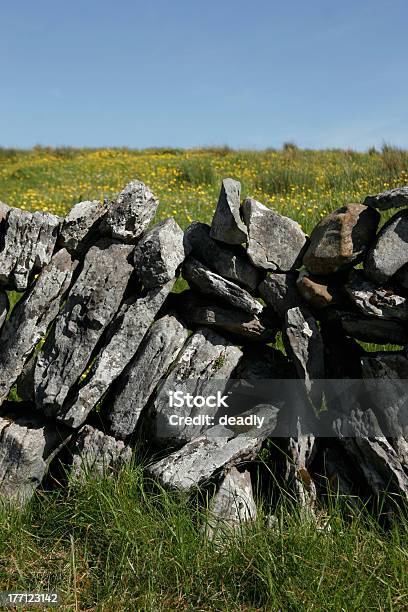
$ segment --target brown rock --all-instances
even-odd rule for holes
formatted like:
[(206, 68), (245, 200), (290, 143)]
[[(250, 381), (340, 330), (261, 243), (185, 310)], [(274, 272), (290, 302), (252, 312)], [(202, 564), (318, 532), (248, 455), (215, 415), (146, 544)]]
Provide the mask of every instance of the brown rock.
[(324, 308), (339, 300), (338, 292), (328, 280), (321, 277), (316, 277), (302, 273), (301, 273), (297, 281), (297, 289), (304, 300), (311, 306), (316, 309)]

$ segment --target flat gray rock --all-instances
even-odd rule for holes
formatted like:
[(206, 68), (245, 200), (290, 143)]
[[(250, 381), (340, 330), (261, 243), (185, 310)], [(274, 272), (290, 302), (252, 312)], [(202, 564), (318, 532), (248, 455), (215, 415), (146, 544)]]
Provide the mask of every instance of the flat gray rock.
[(208, 327), (213, 328), (221, 333), (226, 333), (231, 335), (238, 340), (255, 342), (259, 341), (266, 342), (270, 342), (274, 340), (278, 327), (277, 319), (269, 313), (262, 312), (258, 315), (251, 314), (241, 310), (226, 307), (202, 298), (192, 292), (187, 290), (177, 295), (177, 298), (173, 300), (173, 304), (179, 313), (188, 324), (194, 327)]
[(219, 275), (243, 287), (251, 292), (255, 291), (262, 279), (262, 272), (255, 267), (249, 260), (243, 246), (229, 246), (222, 244), (211, 238), (210, 233), (210, 226), (204, 223), (194, 222), (186, 229), (184, 236), (184, 240), (186, 251), (190, 252), (197, 259)]
[(146, 289), (151, 289), (165, 284), (169, 281), (175, 278), (177, 270), (183, 262), (186, 255), (183, 241), (184, 235), (183, 231), (172, 217), (157, 224), (144, 235), (138, 243), (135, 249), (134, 258), (134, 266), (138, 277)]
[(129, 261), (133, 247), (108, 240), (101, 240), (87, 252), (81, 273), (71, 289), (66, 302), (53, 327), (38, 357), (35, 373), (36, 399), (37, 406), (49, 416), (58, 418), (61, 412), (68, 394), (86, 368), (98, 341), (120, 306), (133, 268)]
[(147, 404), (157, 385), (166, 374), (187, 339), (188, 331), (184, 324), (175, 316), (167, 315), (158, 320), (151, 326), (133, 360), (122, 374), (114, 391), (113, 398), (108, 403), (106, 416), (110, 426), (110, 430), (116, 438), (125, 439), (135, 432), (142, 410)]
[(116, 439), (89, 425), (85, 425), (79, 432), (74, 443), (71, 447), (72, 463), (72, 469), (71, 474), (74, 479), (84, 480), (89, 475), (100, 477), (112, 474), (112, 472), (130, 462), (132, 458), (132, 450), (121, 441)]
[(250, 313), (259, 314), (262, 310), (262, 305), (244, 289), (232, 282), (225, 279), (212, 271), (204, 265), (190, 256), (185, 262), (183, 268), (183, 276), (193, 288), (197, 288), (201, 292), (205, 294), (214, 296), (225, 301), (235, 307)]
[(26, 290), (33, 275), (41, 270), (50, 260), (54, 251), (62, 219), (48, 213), (38, 212), (32, 213), (15, 208), (11, 208), (8, 213), (4, 225), (4, 240), (1, 247), (0, 256), (0, 283), (11, 289), (22, 291)]
[[(313, 380), (325, 378), (324, 353), (324, 348), (322, 339), (317, 322), (308, 309), (304, 307), (296, 307), (287, 311), (286, 315), (284, 333), (284, 341), (288, 354), (292, 359), (299, 377), (305, 381), (305, 385), (309, 395), (312, 395)], [(317, 401), (319, 398), (312, 398)]]
[(312, 274), (323, 275), (329, 275), (341, 270), (346, 269), (362, 259), (368, 248), (374, 239), (380, 218), (379, 213), (372, 208), (356, 203), (346, 205), (328, 215), (317, 224), (310, 237), (310, 244), (303, 258), (303, 263)]
[(357, 313), (345, 310), (333, 309), (329, 314), (328, 320), (349, 336), (358, 340), (369, 343), (388, 344), (404, 345), (408, 343), (408, 331), (405, 324), (399, 321), (394, 320), (380, 319), (376, 317), (370, 317)]
[(240, 217), (240, 203), (241, 183), (230, 178), (223, 179), (219, 198), (211, 226), (211, 237), (222, 242), (229, 244), (241, 244), (247, 240), (247, 231), (245, 226)]
[(383, 226), (378, 235), (376, 240), (368, 252), (364, 264), (364, 270), (369, 279), (375, 282), (382, 283), (387, 281), (408, 262), (408, 210), (404, 210), (397, 213)]
[(149, 189), (142, 181), (133, 180), (121, 191), (115, 200), (111, 203), (107, 214), (102, 223), (102, 231), (111, 237), (129, 243), (135, 242), (138, 237), (145, 231), (153, 219), (156, 213), (158, 205), (158, 201)]
[(346, 292), (353, 303), (362, 313), (368, 316), (373, 316), (385, 319), (408, 320), (408, 304), (406, 298), (397, 294), (391, 289), (378, 286), (366, 278), (361, 270), (353, 270), (347, 282), (344, 287)]
[(265, 302), (280, 318), (284, 318), (287, 310), (302, 305), (302, 300), (297, 288), (298, 271), (282, 273), (269, 272), (265, 280), (259, 285), (259, 291), (260, 295)]
[(63, 221), (58, 241), (59, 245), (65, 248), (72, 254), (82, 254), (92, 243), (98, 237), (98, 230), (103, 216), (107, 213), (108, 207), (106, 202), (102, 203), (97, 200), (79, 202), (73, 207)]
[(253, 495), (250, 472), (246, 470), (242, 472), (238, 471), (236, 467), (232, 467), (227, 471), (222, 480), (217, 491), (212, 499), (210, 503), (208, 521), (206, 528), (206, 533), (209, 539), (217, 541), (231, 533), (231, 531), (239, 531), (246, 524), (255, 521), (257, 516), (257, 511)]
[(67, 402), (65, 406), (59, 409), (58, 417), (72, 427), (79, 427), (85, 420), (90, 412), (98, 403), (134, 356), (142, 340), (173, 286), (174, 279), (165, 285), (151, 290), (143, 297), (129, 299), (123, 305), (107, 331), (108, 338), (105, 345), (97, 356), (84, 382), (72, 402)]
[(301, 257), (307, 242), (306, 236), (297, 222), (270, 209), (253, 199), (247, 197), (243, 206), (243, 216), (248, 232), (247, 254), (254, 265), (260, 268), (285, 272), (297, 267), (301, 262)]
[(408, 186), (404, 186), (382, 192), (376, 195), (369, 195), (365, 198), (364, 203), (365, 205), (373, 207), (380, 210), (387, 210), (393, 208), (408, 208)]
[(0, 291), (0, 332), (2, 328), (5, 321), (6, 320), (9, 308), (9, 301), (8, 297), (6, 293), (2, 291)]
[(24, 298), (19, 301), (14, 308), (9, 319), (5, 322), (0, 335), (0, 344), (1, 348), (0, 357), (0, 404), (6, 399), (12, 387), (23, 370), (25, 365), (36, 345), (46, 334), (49, 326), (58, 314), (61, 303), (70, 286), (77, 262), (73, 261), (69, 253), (64, 248), (55, 254), (48, 265), (42, 271)]
[(30, 499), (46, 474), (49, 464), (58, 451), (65, 443), (69, 434), (65, 428), (58, 427), (54, 423), (32, 415), (32, 406), (30, 416), (24, 415), (23, 404), (18, 404), (18, 413), (3, 410), (0, 419), (0, 497), (22, 506)]
[(228, 380), (235, 369), (242, 355), (241, 350), (211, 330), (203, 328), (190, 336), (178, 356), (167, 377), (159, 387), (157, 396), (149, 409), (149, 413), (152, 418), (153, 437), (159, 443), (170, 441), (178, 445), (189, 440), (203, 430), (201, 425), (194, 426), (188, 425), (181, 421), (174, 424), (170, 423), (170, 419), (173, 414), (183, 417), (189, 417), (195, 414), (205, 414), (211, 417), (217, 413), (217, 407), (204, 407), (200, 409), (190, 406), (185, 403), (179, 407), (170, 405), (169, 398), (169, 393), (180, 390), (195, 396), (200, 395), (206, 397), (211, 387), (214, 394), (218, 391), (222, 394), (226, 388)]

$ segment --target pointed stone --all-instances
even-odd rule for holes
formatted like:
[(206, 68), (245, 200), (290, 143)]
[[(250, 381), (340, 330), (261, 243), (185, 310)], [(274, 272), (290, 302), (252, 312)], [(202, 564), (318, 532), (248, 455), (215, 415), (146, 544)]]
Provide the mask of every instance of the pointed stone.
[(329, 275), (341, 270), (346, 269), (361, 260), (373, 240), (374, 240), (380, 217), (377, 211), (361, 204), (348, 204), (330, 214), (320, 221), (313, 231), (310, 238), (310, 244), (303, 258), (303, 263), (312, 274), (323, 275)]
[(35, 371), (36, 405), (48, 415), (58, 419), (68, 394), (86, 368), (99, 339), (117, 311), (123, 298), (133, 267), (128, 261), (133, 247), (108, 240), (101, 240), (89, 250), (84, 260), (82, 271), (71, 289), (66, 302), (53, 327), (38, 357)]
[(193, 222), (186, 230), (184, 236), (184, 241), (186, 249), (196, 259), (221, 276), (243, 287), (251, 292), (255, 291), (262, 279), (263, 275), (261, 271), (251, 264), (243, 247), (241, 246), (229, 246), (222, 244), (211, 238), (210, 233), (210, 227), (206, 224), (198, 222)]
[(353, 270), (347, 282), (344, 287), (346, 292), (355, 306), (365, 315), (378, 317), (382, 319), (408, 320), (408, 306), (407, 299), (401, 295), (397, 295), (392, 289), (381, 287), (368, 280), (360, 270)]
[(140, 235), (145, 231), (155, 216), (159, 202), (144, 183), (137, 180), (133, 180), (121, 191), (115, 200), (111, 203), (107, 214), (103, 221), (102, 227), (102, 231), (111, 237), (129, 243), (135, 242)]
[(178, 355), (188, 337), (188, 331), (184, 324), (175, 316), (167, 315), (153, 323), (146, 335), (143, 342), (132, 361), (123, 373), (114, 389), (113, 398), (107, 401), (107, 419), (110, 426), (110, 430), (116, 438), (125, 439), (132, 435), (135, 431), (143, 409), (147, 404), (157, 385), (166, 374), (169, 368)]
[(269, 272), (265, 280), (259, 285), (259, 291), (260, 295), (265, 302), (280, 318), (284, 318), (287, 310), (301, 305), (302, 301), (296, 285), (298, 274), (297, 270), (292, 272), (282, 273)]
[(254, 265), (260, 268), (286, 272), (300, 265), (303, 252), (307, 242), (306, 236), (297, 222), (270, 209), (253, 199), (247, 197), (243, 206), (243, 216), (248, 232), (248, 241), (247, 252), (250, 259)]
[(262, 310), (262, 305), (245, 290), (234, 283), (223, 278), (190, 256), (185, 262), (183, 268), (183, 275), (190, 285), (205, 294), (214, 296), (228, 303), (237, 308), (250, 313), (259, 314)]
[(10, 317), (3, 326), (0, 336), (0, 404), (6, 399), (12, 387), (23, 370), (25, 365), (36, 345), (45, 335), (50, 325), (58, 314), (61, 303), (70, 286), (77, 263), (73, 261), (69, 253), (64, 249), (55, 254), (48, 265), (44, 268), (24, 298), (17, 303), (12, 312)]
[(89, 475), (100, 477), (108, 475), (131, 461), (132, 455), (131, 448), (118, 440), (89, 425), (85, 425), (79, 432), (71, 448), (72, 460), (72, 475), (74, 479), (83, 480)]
[(393, 208), (408, 208), (408, 186), (404, 186), (382, 192), (376, 195), (368, 195), (364, 201), (364, 205), (370, 206), (380, 210), (387, 210)]
[(51, 259), (56, 243), (61, 222), (60, 218), (48, 213), (38, 212), (32, 213), (15, 208), (8, 211), (3, 230), (4, 234), (0, 252), (0, 283), (11, 289), (22, 291), (26, 289), (33, 275), (41, 270)]
[(108, 207), (107, 202), (102, 203), (97, 200), (79, 202), (73, 206), (64, 220), (62, 226), (58, 241), (59, 245), (67, 249), (71, 254), (80, 255), (84, 253), (90, 247), (97, 237), (102, 218), (107, 213)]
[(247, 231), (245, 226), (240, 217), (240, 202), (241, 184), (233, 179), (229, 178), (223, 180), (220, 194), (216, 210), (212, 221), (211, 230), (211, 238), (230, 244), (241, 244), (246, 241), (247, 235)]
[(151, 289), (165, 284), (175, 278), (177, 270), (184, 260), (186, 255), (183, 241), (184, 237), (184, 232), (175, 221), (172, 217), (157, 224), (143, 236), (136, 246), (134, 256), (134, 265), (138, 277), (146, 289)]
[(404, 210), (397, 213), (383, 226), (378, 235), (376, 240), (368, 252), (364, 264), (364, 270), (368, 278), (377, 283), (383, 283), (387, 281), (405, 265), (408, 263), (408, 210)]
[(68, 401), (58, 412), (58, 418), (73, 427), (79, 427), (85, 420), (90, 412), (100, 402), (111, 385), (118, 377), (134, 356), (147, 331), (171, 290), (175, 281), (173, 280), (164, 285), (151, 290), (143, 297), (129, 299), (123, 305), (107, 331), (107, 341), (96, 358), (83, 384), (72, 401)]

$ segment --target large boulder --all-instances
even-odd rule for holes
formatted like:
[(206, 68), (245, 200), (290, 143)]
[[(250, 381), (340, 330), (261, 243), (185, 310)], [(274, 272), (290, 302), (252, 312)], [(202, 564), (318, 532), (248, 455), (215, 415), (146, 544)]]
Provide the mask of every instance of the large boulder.
[(210, 233), (210, 227), (206, 224), (198, 222), (193, 222), (186, 230), (184, 236), (185, 247), (194, 257), (219, 275), (245, 288), (253, 293), (262, 279), (262, 272), (253, 266), (249, 260), (243, 246), (228, 246), (217, 241), (211, 238)]
[(303, 258), (303, 263), (312, 274), (323, 275), (331, 274), (349, 267), (362, 259), (367, 249), (375, 236), (380, 217), (377, 211), (361, 204), (348, 204), (330, 214), (320, 221), (313, 231), (310, 238), (310, 244)]
[(145, 184), (137, 180), (133, 180), (121, 191), (117, 197), (111, 204), (101, 226), (102, 231), (111, 237), (129, 243), (135, 242), (140, 235), (145, 231), (155, 216), (159, 202)]
[(184, 234), (182, 230), (172, 217), (157, 224), (143, 236), (136, 246), (134, 256), (134, 266), (138, 277), (146, 289), (151, 289), (165, 284), (174, 278), (179, 267), (185, 259), (185, 250), (183, 242)]
[(118, 309), (124, 296), (133, 267), (129, 261), (133, 247), (108, 240), (101, 240), (89, 250), (84, 260), (82, 271), (71, 289), (66, 302), (45, 342), (36, 364), (35, 374), (36, 400), (37, 406), (49, 416), (58, 417), (69, 392), (85, 370), (97, 343)]
[(183, 275), (192, 287), (205, 294), (217, 297), (235, 307), (249, 313), (258, 314), (263, 310), (262, 305), (244, 289), (232, 282), (213, 272), (204, 265), (190, 256), (185, 262), (183, 268)]
[(211, 230), (211, 237), (222, 242), (229, 244), (241, 244), (246, 241), (247, 235), (246, 228), (240, 217), (240, 201), (241, 183), (230, 178), (222, 180), (221, 190), (216, 210), (212, 221)]
[(403, 186), (382, 192), (376, 195), (368, 195), (364, 201), (364, 205), (370, 206), (380, 210), (387, 210), (393, 208), (404, 208), (408, 207), (408, 186)]
[(408, 261), (408, 210), (404, 210), (397, 213), (384, 225), (379, 233), (375, 242), (367, 253), (364, 264), (364, 269), (367, 276), (374, 282), (383, 283), (387, 281), (405, 265)]
[(297, 222), (270, 209), (253, 199), (247, 197), (243, 206), (243, 216), (248, 232), (248, 244), (247, 249), (248, 255), (254, 265), (264, 269), (286, 272), (300, 265), (301, 257), (308, 239)]

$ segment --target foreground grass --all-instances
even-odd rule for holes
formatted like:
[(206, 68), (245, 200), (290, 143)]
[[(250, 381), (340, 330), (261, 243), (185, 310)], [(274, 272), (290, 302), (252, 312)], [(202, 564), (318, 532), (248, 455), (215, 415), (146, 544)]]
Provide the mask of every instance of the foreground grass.
[(385, 531), (363, 511), (350, 511), (334, 503), (328, 514), (330, 528), (320, 531), (312, 524), (304, 523), (287, 501), (282, 501), (275, 511), (279, 524), (268, 528), (262, 509), (257, 523), (244, 534), (231, 540), (224, 547), (214, 546), (203, 534), (204, 515), (193, 502), (184, 497), (146, 488), (139, 468), (125, 468), (116, 479), (89, 480), (83, 484), (76, 484), (66, 493), (39, 494), (28, 509), (21, 514), (3, 508), (0, 514), (0, 590), (45, 590), (58, 588), (62, 596), (65, 609), (80, 610), (376, 610), (402, 610), (408, 608), (408, 582), (407, 523), (402, 521)]

